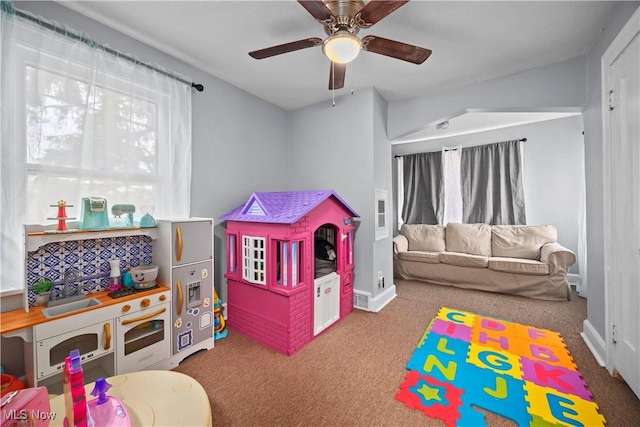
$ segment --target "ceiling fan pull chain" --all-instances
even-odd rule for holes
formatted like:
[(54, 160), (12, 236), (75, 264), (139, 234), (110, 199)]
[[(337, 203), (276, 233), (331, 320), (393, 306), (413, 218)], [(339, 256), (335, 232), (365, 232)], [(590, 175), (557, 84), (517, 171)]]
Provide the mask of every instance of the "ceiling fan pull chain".
[(332, 105), (334, 108), (336, 104), (335, 101), (335, 64), (332, 60), (331, 64), (332, 70), (331, 74), (332, 84), (331, 83), (332, 89)]
[(351, 94), (353, 97), (354, 93), (354, 88), (353, 84), (355, 71), (355, 61), (351, 63), (350, 83), (351, 87)]

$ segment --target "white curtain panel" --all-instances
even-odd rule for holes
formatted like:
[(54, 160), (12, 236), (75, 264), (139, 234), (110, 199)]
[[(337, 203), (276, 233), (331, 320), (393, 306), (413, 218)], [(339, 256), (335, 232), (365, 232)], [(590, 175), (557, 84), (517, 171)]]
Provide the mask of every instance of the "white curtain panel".
[(442, 148), (444, 194), (444, 207), (443, 226), (450, 222), (455, 223), (462, 223), (463, 212), (462, 203), (461, 181), (460, 172), (460, 146), (452, 148)]
[(136, 205), (135, 221), (148, 212), (160, 218), (188, 217), (190, 212), (191, 152), (191, 86), (104, 51), (100, 46), (74, 39), (69, 34), (79, 34), (71, 30), (62, 35), (3, 9), (1, 24), (2, 131), (0, 169), (1, 190), (0, 207), (0, 291), (4, 294), (23, 290), (25, 278), (22, 229), (24, 224), (53, 224), (46, 218), (55, 217), (57, 212), (51, 205), (62, 199), (74, 207), (67, 208), (68, 217), (80, 217), (82, 197), (104, 197), (110, 205), (123, 203)]

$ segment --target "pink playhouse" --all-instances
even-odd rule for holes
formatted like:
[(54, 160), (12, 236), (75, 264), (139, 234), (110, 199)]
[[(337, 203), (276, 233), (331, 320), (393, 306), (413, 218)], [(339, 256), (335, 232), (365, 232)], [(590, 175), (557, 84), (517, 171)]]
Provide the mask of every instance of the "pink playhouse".
[(226, 221), (226, 245), (227, 261), (225, 277), (228, 285), (227, 300), (227, 326), (283, 354), (292, 355), (323, 331), (353, 311), (354, 238), (354, 218), (359, 216), (333, 191), (254, 192), (246, 203), (219, 218)]

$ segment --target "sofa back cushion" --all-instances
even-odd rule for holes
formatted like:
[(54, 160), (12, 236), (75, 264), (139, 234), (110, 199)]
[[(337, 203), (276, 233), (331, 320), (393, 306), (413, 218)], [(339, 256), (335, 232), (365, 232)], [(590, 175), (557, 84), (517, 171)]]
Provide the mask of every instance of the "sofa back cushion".
[(539, 260), (541, 247), (545, 244), (557, 241), (557, 229), (552, 225), (523, 226), (517, 225), (496, 225), (492, 227), (492, 234), (491, 249), (493, 257), (504, 257)]
[(460, 252), (474, 255), (491, 256), (491, 225), (479, 223), (472, 224), (448, 223), (446, 226), (446, 250), (450, 252)]
[(445, 230), (444, 226), (440, 225), (414, 224), (403, 224), (401, 227), (400, 233), (406, 237), (408, 241), (408, 251), (419, 251), (440, 252), (445, 251), (446, 247), (445, 242)]

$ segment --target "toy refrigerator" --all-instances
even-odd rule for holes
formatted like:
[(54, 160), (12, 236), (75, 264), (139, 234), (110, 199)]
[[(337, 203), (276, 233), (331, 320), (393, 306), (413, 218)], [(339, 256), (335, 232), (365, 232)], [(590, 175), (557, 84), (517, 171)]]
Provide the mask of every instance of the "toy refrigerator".
[(153, 253), (154, 263), (160, 267), (158, 277), (159, 283), (169, 285), (172, 290), (172, 354), (180, 359), (204, 349), (208, 350), (214, 346), (213, 255), (213, 220), (205, 218), (190, 218), (182, 220), (159, 220), (157, 225), (158, 229), (158, 239), (154, 242)]

